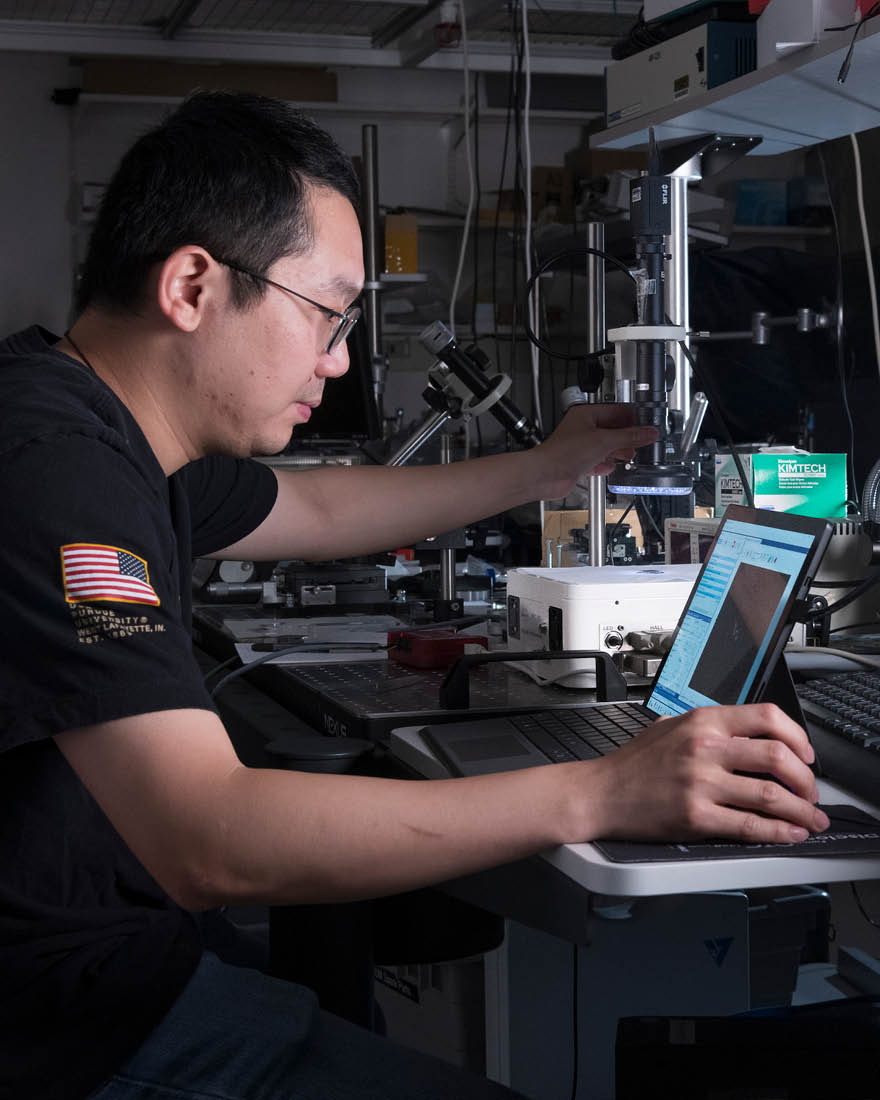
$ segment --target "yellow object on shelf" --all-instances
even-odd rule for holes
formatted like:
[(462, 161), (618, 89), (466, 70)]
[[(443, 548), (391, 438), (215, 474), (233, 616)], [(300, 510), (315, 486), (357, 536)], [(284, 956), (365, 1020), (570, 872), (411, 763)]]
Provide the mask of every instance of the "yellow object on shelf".
[(418, 224), (416, 215), (394, 215), (390, 214), (385, 216), (385, 271), (390, 274), (418, 273)]

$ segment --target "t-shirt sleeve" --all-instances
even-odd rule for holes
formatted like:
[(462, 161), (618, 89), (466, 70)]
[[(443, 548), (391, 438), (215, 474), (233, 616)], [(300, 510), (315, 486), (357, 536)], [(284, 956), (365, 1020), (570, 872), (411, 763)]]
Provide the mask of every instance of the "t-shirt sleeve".
[(277, 480), (271, 468), (264, 463), (221, 456), (213, 456), (188, 464), (173, 476), (188, 499), (192, 537), (192, 553), (194, 557), (209, 555), (233, 544), (255, 530), (269, 514), (277, 498)]
[(140, 713), (191, 707), (214, 709), (192, 654), (190, 636), (182, 621), (177, 545), (169, 515), (167, 481), (138, 467), (132, 459), (101, 440), (75, 435), (33, 441), (4, 456), (0, 469), (0, 494), (5, 509), (6, 537), (0, 541), (0, 575), (5, 592), (0, 651), (4, 674), (0, 682), (0, 750), (75, 728)]

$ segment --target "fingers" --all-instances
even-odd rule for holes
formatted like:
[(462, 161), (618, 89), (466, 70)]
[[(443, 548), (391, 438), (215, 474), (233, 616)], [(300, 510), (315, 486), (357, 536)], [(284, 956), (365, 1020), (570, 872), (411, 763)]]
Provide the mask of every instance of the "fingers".
[(600, 433), (596, 433), (597, 441), (604, 452), (601, 460), (589, 469), (592, 474), (600, 475), (612, 472), (618, 461), (627, 461), (632, 459), (638, 449), (655, 442), (658, 436), (657, 430), (651, 427), (639, 427), (637, 428), (602, 429)]
[(765, 740), (735, 737), (728, 742), (725, 764), (729, 771), (761, 776), (769, 776), (800, 798), (812, 802), (818, 801), (818, 790), (812, 773), (805, 763), (787, 746), (780, 741), (769, 739)]
[(821, 811), (813, 809), (814, 817), (812, 823), (800, 825), (787, 820), (764, 816), (757, 812), (748, 813), (732, 808), (718, 807), (715, 826), (707, 831), (709, 835), (726, 838), (747, 844), (777, 844), (800, 843), (807, 839), (811, 832), (819, 832), (828, 827), (828, 819)]
[(635, 408), (633, 404), (615, 403), (596, 403), (585, 406), (591, 413), (593, 423), (599, 428), (623, 428), (635, 425)]
[(635, 424), (635, 408), (632, 404), (591, 403), (576, 405), (569, 409), (565, 418), (572, 424), (577, 423), (580, 431), (592, 429), (607, 435), (616, 447), (621, 448), (628, 446), (638, 448), (656, 440), (659, 432), (654, 427)]
[(701, 837), (727, 838), (750, 843), (791, 843), (828, 828), (828, 818), (815, 805), (819, 795), (808, 765), (814, 754), (804, 731), (774, 705), (698, 708), (683, 716), (657, 722), (605, 760), (614, 777), (612, 782), (618, 813), (616, 819), (602, 824), (616, 835), (640, 839), (689, 840)]
[(729, 737), (750, 738), (771, 738), (784, 744), (796, 754), (806, 764), (812, 764), (815, 755), (805, 731), (774, 704), (760, 703), (696, 710), (689, 713), (715, 725)]
[(729, 805), (724, 808), (748, 812), (741, 815), (746, 821), (742, 823), (745, 828), (757, 827), (750, 819), (757, 814), (761, 819), (787, 823), (811, 831), (821, 831), (828, 827), (829, 821), (824, 812), (816, 807), (812, 799), (801, 798), (771, 778), (731, 775), (726, 785), (729, 793)]
[(651, 426), (643, 426), (614, 430), (614, 445), (619, 449), (637, 450), (656, 441), (659, 434), (657, 429)]

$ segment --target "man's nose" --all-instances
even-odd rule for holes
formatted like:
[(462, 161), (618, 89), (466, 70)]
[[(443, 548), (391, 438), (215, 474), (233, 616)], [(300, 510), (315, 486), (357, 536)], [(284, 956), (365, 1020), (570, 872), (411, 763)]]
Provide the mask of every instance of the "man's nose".
[(345, 374), (349, 368), (350, 359), (347, 341), (343, 340), (330, 351), (323, 351), (319, 357), (316, 373), (324, 377), (336, 378)]

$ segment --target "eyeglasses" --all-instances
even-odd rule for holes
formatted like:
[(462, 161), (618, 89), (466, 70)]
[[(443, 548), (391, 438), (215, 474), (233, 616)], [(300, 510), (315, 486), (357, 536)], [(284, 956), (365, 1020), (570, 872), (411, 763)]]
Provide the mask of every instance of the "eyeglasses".
[(320, 311), (330, 320), (336, 320), (336, 324), (325, 347), (325, 353), (329, 353), (346, 339), (361, 315), (361, 309), (355, 306), (351, 306), (341, 313), (269, 278), (230, 261), (218, 260), (218, 262), (229, 268), (263, 283), (270, 285), (306, 302)]

